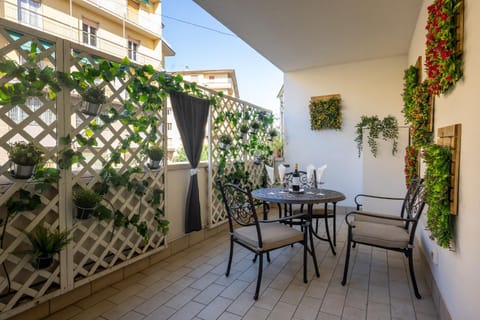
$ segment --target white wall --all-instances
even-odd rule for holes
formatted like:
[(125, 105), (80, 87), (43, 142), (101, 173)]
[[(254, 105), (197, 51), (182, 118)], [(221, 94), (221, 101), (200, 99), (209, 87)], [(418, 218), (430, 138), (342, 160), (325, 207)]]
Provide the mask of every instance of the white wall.
[[(169, 164), (167, 173), (166, 198), (166, 216), (170, 223), (170, 230), (168, 236), (169, 241), (177, 239), (185, 235), (185, 214), (186, 194), (188, 189), (190, 174), (190, 168), (188, 164), (184, 163), (182, 164)], [(207, 224), (208, 212), (207, 213), (208, 205), (207, 197), (208, 191), (208, 174), (207, 169), (208, 167), (206, 163), (200, 163), (198, 170), (198, 181), (200, 200), (202, 225), (204, 229)]]
[[(480, 151), (479, 146), (480, 128), (479, 124), (480, 112), (478, 97), (480, 85), (480, 38), (478, 34), (480, 27), (480, 0), (465, 0), (465, 35), (464, 58), (464, 77), (449, 94), (436, 98), (435, 105), (435, 128), (457, 123), (462, 123), (459, 199), (459, 209), (456, 228), (456, 252), (438, 248), (428, 237), (429, 232), (420, 227), (423, 245), (428, 257), (432, 249), (438, 254), (438, 264), (430, 264), (437, 285), (453, 319), (479, 319), (480, 305), (478, 301), (478, 294), (480, 286), (480, 275), (478, 271), (480, 264), (479, 234), (480, 220), (480, 203), (478, 193), (480, 189)], [(425, 29), (427, 14), (427, 7), (432, 1), (426, 0), (423, 4), (408, 56), (408, 63), (413, 65), (419, 55), (425, 58)]]
[[(305, 168), (310, 162), (319, 166), (325, 163), (329, 165), (324, 175), (325, 187), (342, 191), (348, 198), (339, 205), (352, 207), (354, 195), (363, 191), (362, 183), (363, 179), (363, 156), (358, 159), (355, 137), (355, 126), (360, 120), (361, 115), (377, 115), (382, 118), (390, 114), (396, 117), (401, 125), (403, 124), (402, 105), (403, 72), (407, 59), (406, 55), (389, 58), (367, 61), (285, 73), (285, 114), (286, 150), (285, 161), (292, 164), (298, 161), (300, 169)], [(308, 105), (311, 96), (329, 95), (327, 94), (340, 94), (342, 99), (343, 125), (341, 131), (329, 130), (311, 131)], [(399, 185), (403, 182), (403, 174), (397, 174), (389, 178)], [(384, 177), (369, 176), (364, 178), (374, 182)], [(390, 194), (397, 194), (398, 190), (393, 189), (384, 191)], [(403, 157), (401, 149), (397, 157)], [(379, 166), (384, 166), (380, 160)]]

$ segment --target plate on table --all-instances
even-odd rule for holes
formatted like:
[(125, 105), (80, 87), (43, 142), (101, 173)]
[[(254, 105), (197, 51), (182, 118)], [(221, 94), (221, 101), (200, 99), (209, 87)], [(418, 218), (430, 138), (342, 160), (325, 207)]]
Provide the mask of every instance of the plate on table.
[(302, 194), (306, 191), (303, 189), (298, 190), (300, 191), (293, 191), (293, 189), (289, 188), (289, 193), (298, 194)]

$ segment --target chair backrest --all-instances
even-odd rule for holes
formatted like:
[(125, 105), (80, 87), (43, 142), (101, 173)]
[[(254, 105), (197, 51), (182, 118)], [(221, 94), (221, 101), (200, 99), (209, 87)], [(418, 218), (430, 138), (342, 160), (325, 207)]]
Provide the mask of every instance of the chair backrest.
[(423, 180), (419, 178), (417, 178), (412, 180), (406, 194), (402, 205), (401, 212), (401, 217), (404, 218), (404, 217), (409, 218), (409, 213), (412, 209), (412, 205), (415, 199), (420, 186), (423, 184)]
[[(415, 234), (416, 229), (420, 218), (425, 206), (425, 190), (424, 186), (423, 179), (420, 179), (414, 183), (416, 183), (415, 190), (411, 192), (415, 193), (414, 194), (411, 201), (407, 202), (408, 204), (405, 211), (407, 218), (413, 220), (406, 223), (406, 228), (410, 230), (410, 244), (413, 245)], [(409, 189), (410, 191), (411, 185)]]
[(233, 232), (234, 223), (244, 226), (256, 225), (259, 233), (258, 218), (252, 196), (249, 188), (243, 189), (237, 185), (229, 183), (222, 184), (221, 180), (217, 179), (217, 185), (220, 190), (227, 213), (230, 228), (230, 232)]
[[(314, 186), (314, 180), (309, 181), (308, 178), (307, 172), (303, 171), (297, 171), (299, 172), (300, 182), (300, 187), (303, 188), (313, 188)], [(291, 183), (293, 176), (293, 172), (289, 172), (285, 174), (284, 180), (284, 184), (288, 185), (287, 186)]]

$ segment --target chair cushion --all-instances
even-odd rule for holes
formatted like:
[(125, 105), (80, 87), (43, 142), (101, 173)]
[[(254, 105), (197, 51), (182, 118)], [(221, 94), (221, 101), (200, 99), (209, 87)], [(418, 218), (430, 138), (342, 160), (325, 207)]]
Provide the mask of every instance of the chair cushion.
[(355, 227), (352, 230), (352, 240), (355, 241), (388, 248), (407, 248), (409, 243), (409, 233), (404, 228), (387, 224), (382, 224), (360, 221), (356, 220), (354, 223)]
[[(369, 222), (375, 223), (386, 224), (399, 227), (405, 227), (405, 223), (402, 221), (387, 219), (383, 219), (371, 216), (359, 215), (354, 215), (354, 220), (356, 221)], [(374, 214), (378, 216), (387, 217), (397, 217), (393, 215), (374, 213), (376, 212), (360, 211), (363, 213), (370, 214)]]
[(303, 241), (304, 233), (291, 227), (276, 222), (274, 223), (260, 223), (263, 247), (259, 249), (256, 227), (254, 226), (241, 227), (234, 230), (234, 237), (238, 240), (247, 245), (261, 251), (266, 251), (300, 241)]

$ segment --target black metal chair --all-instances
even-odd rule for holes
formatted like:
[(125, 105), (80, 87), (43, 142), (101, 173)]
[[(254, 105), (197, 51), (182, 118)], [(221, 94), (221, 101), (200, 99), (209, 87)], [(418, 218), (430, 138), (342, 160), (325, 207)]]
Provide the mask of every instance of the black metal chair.
[(296, 243), (300, 243), (304, 245), (303, 268), (303, 280), (307, 284), (307, 239), (308, 221), (303, 220), (303, 232), (280, 223), (288, 220), (301, 218), (301, 216), (292, 216), (269, 220), (259, 220), (255, 209), (255, 205), (249, 189), (244, 190), (236, 185), (228, 183), (223, 184), (217, 179), (217, 184), (221, 192), (227, 213), (230, 233), (230, 250), (226, 276), (229, 276), (232, 262), (234, 242), (255, 253), (259, 258), (259, 265), (256, 289), (254, 299), (257, 300), (259, 295), (263, 266), (263, 254), (279, 248), (283, 247)]
[(409, 269), (415, 296), (419, 299), (421, 299), (415, 277), (413, 262), (413, 253), (415, 234), (418, 222), (424, 208), (425, 203), (424, 199), (425, 195), (423, 180), (414, 180), (407, 191), (405, 198), (394, 198), (377, 196), (362, 194), (356, 196), (355, 201), (359, 210), (362, 206), (357, 200), (362, 197), (367, 197), (390, 200), (403, 200), (402, 208), (399, 216), (388, 215), (386, 214), (361, 211), (354, 211), (347, 214), (345, 218), (348, 228), (347, 248), (342, 285), (346, 284), (351, 247), (355, 247), (356, 243), (402, 252), (405, 254), (409, 262)]
[[(333, 223), (333, 245), (336, 246), (336, 210), (329, 209), (328, 203), (324, 203), (322, 207), (312, 207), (312, 224), (315, 220), (315, 232), (318, 233), (319, 221), (320, 219), (325, 220), (325, 215), (327, 215), (327, 219), (332, 219)], [(304, 171), (299, 171), (300, 177), (300, 184), (301, 188), (317, 188), (319, 183), (316, 176), (316, 169), (313, 173), (313, 177), (310, 181), (306, 172)], [(291, 214), (298, 214), (305, 213), (304, 206), (303, 204), (298, 208), (292, 207), (291, 205), (287, 208), (284, 209)], [(285, 175), (285, 182), (288, 185), (292, 178), (292, 172), (290, 172)], [(326, 228), (327, 237), (330, 239), (330, 231), (327, 223)]]

